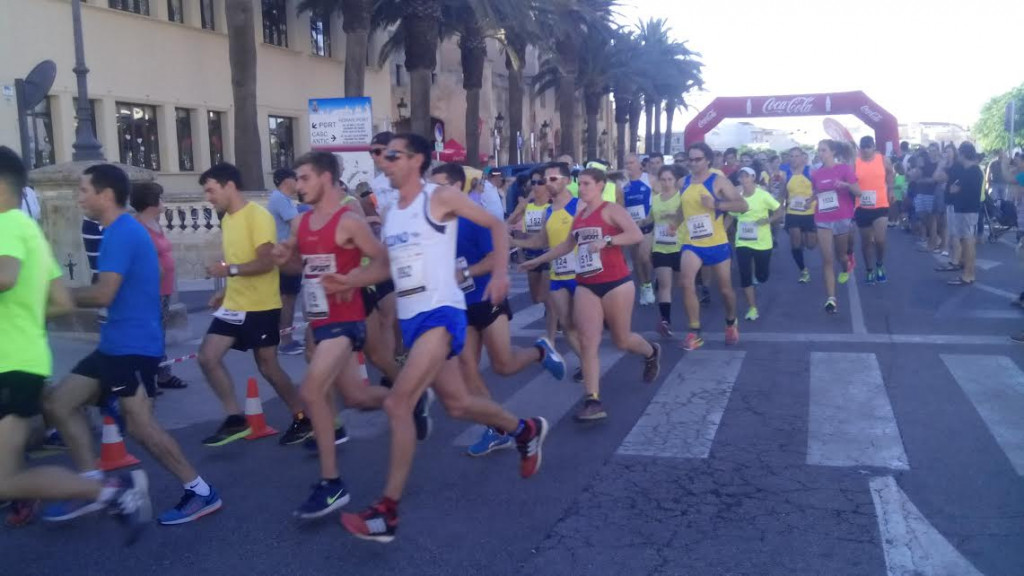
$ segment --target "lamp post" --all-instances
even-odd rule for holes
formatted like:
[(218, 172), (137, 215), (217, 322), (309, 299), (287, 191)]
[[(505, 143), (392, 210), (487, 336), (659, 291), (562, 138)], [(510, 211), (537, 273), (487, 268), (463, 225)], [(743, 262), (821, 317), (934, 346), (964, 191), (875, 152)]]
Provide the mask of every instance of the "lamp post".
[(104, 161), (101, 144), (94, 135), (95, 128), (88, 94), (87, 77), (89, 70), (85, 64), (83, 35), (81, 17), (81, 0), (72, 0), (72, 14), (75, 48), (75, 66), (72, 71), (76, 74), (78, 94), (76, 114), (78, 121), (73, 149), (72, 160), (77, 161)]
[(405, 102), (404, 97), (400, 97), (400, 101), (397, 105), (398, 117), (400, 121), (406, 120), (408, 117), (408, 113), (409, 105)]
[(505, 119), (502, 113), (500, 111), (495, 118), (493, 136), (493, 153), (495, 164), (496, 166), (498, 163), (498, 157), (501, 148), (500, 141), (501, 136), (504, 126)]
[(598, 147), (599, 151), (599, 156), (604, 159), (608, 159), (607, 149), (606, 151), (607, 145), (608, 133), (607, 129), (603, 129), (599, 136), (599, 143)]

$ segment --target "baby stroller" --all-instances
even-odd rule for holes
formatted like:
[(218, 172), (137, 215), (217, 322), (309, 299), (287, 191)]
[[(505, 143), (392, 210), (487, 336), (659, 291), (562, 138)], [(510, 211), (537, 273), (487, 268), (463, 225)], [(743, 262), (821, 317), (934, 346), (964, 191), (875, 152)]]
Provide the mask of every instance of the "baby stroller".
[(1018, 226), (1018, 219), (1016, 207), (1012, 201), (993, 198), (990, 194), (985, 199), (982, 203), (982, 216), (984, 225), (988, 230), (988, 242), (995, 243), (1005, 233), (1012, 229), (1017, 229), (1017, 236), (1021, 236)]

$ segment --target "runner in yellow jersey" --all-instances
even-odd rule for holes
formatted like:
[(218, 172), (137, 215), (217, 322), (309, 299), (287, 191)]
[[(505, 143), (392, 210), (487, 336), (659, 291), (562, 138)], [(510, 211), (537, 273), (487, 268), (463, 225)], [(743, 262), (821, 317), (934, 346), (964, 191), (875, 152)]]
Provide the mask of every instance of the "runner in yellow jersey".
[(749, 322), (759, 319), (754, 282), (755, 277), (758, 284), (766, 283), (769, 276), (771, 254), (773, 250), (771, 226), (783, 216), (779, 202), (765, 189), (758, 184), (764, 179), (758, 178), (756, 168), (744, 167), (737, 172), (741, 187), (741, 193), (748, 205), (748, 210), (743, 213), (730, 213), (736, 220), (736, 254), (740, 275), (740, 283), (748, 304), (748, 311), (745, 317)]
[(659, 193), (652, 197), (651, 208), (654, 230), (654, 241), (651, 258), (657, 283), (657, 292), (656, 299), (659, 309), (660, 318), (658, 330), (662, 337), (671, 338), (671, 298), (673, 285), (678, 283), (682, 243), (677, 233), (683, 220), (679, 179), (683, 172), (680, 166), (663, 166), (659, 172), (657, 182)]
[(703, 345), (701, 334), (700, 305), (696, 291), (696, 278), (702, 266), (710, 268), (715, 276), (725, 304), (726, 320), (726, 344), (738, 343), (739, 334), (736, 322), (736, 296), (731, 284), (731, 251), (723, 220), (723, 214), (729, 211), (744, 212), (748, 210), (747, 203), (727, 179), (710, 173), (710, 164), (713, 152), (707, 144), (700, 142), (691, 145), (687, 150), (691, 173), (684, 181), (681, 201), (687, 238), (682, 248), (681, 261), (681, 279), (684, 296), (684, 303), (689, 321), (689, 332), (683, 344), (684, 349), (693, 350)]
[(801, 147), (793, 147), (789, 153), (789, 166), (781, 171), (785, 181), (784, 203), (786, 204), (785, 227), (789, 234), (792, 256), (800, 271), (799, 283), (810, 283), (811, 278), (804, 259), (804, 248), (813, 249), (817, 244), (816, 226), (814, 220), (816, 206), (807, 155)]

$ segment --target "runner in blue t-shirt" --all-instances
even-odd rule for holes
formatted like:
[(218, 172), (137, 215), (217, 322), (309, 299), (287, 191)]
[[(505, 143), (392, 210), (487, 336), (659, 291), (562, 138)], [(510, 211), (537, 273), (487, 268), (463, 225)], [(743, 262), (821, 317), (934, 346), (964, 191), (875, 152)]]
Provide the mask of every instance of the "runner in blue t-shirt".
[(652, 282), (653, 269), (651, 259), (654, 224), (651, 214), (651, 189), (646, 181), (642, 165), (636, 154), (628, 154), (625, 159), (626, 176), (630, 180), (623, 189), (623, 204), (644, 235), (641, 243), (627, 248), (640, 286), (639, 295), (639, 305), (648, 305), (656, 303)]

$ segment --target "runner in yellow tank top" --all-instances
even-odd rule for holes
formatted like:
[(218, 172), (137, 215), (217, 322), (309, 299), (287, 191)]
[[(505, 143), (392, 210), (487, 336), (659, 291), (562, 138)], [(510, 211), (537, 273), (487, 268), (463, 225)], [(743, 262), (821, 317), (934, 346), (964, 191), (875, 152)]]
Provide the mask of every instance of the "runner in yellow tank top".
[[(520, 205), (509, 219), (510, 224), (515, 223), (516, 219), (521, 217), (520, 229), (528, 242), (539, 242), (542, 236), (544, 215), (550, 203), (551, 193), (543, 178), (543, 171), (538, 168), (531, 173), (527, 202)], [(554, 334), (557, 328), (557, 320), (549, 302), (550, 289), (547, 271), (549, 267), (545, 265), (527, 272), (528, 286), (533, 303), (544, 303), (546, 311), (546, 330), (548, 338), (554, 343)], [(511, 245), (522, 249), (522, 262), (535, 258), (543, 254), (544, 249), (530, 249), (514, 240)], [(538, 248), (545, 248), (542, 243)]]
[(654, 224), (654, 242), (652, 250), (652, 263), (657, 284), (656, 302), (659, 308), (660, 318), (658, 330), (662, 337), (671, 338), (671, 300), (672, 288), (676, 284), (680, 266), (680, 256), (682, 245), (677, 232), (683, 221), (679, 176), (682, 172), (681, 168), (674, 166), (664, 166), (659, 171), (656, 186), (659, 193), (652, 195), (651, 214)]
[(789, 152), (789, 165), (781, 173), (785, 181), (785, 198), (786, 210), (784, 227), (789, 233), (792, 256), (800, 272), (799, 283), (810, 283), (811, 277), (804, 260), (804, 249), (814, 249), (817, 244), (817, 235), (814, 214), (816, 210), (816, 203), (813, 192), (813, 186), (810, 176), (807, 153), (801, 147), (794, 147)]
[(725, 212), (747, 212), (747, 204), (728, 179), (712, 174), (709, 167), (714, 153), (707, 144), (701, 142), (689, 146), (687, 151), (691, 172), (684, 184), (681, 200), (684, 226), (689, 236), (682, 249), (681, 262), (681, 280), (690, 331), (683, 343), (683, 349), (693, 350), (703, 345), (701, 334), (700, 305), (696, 291), (696, 278), (702, 266), (709, 267), (715, 276), (725, 304), (726, 320), (726, 344), (738, 343), (739, 334), (736, 322), (736, 296), (731, 284), (731, 252), (722, 217)]
[(891, 162), (876, 150), (874, 139), (870, 136), (863, 136), (860, 141), (860, 153), (856, 160), (855, 167), (858, 183), (862, 191), (857, 199), (854, 219), (860, 231), (865, 266), (867, 270), (867, 285), (887, 282), (884, 260), (890, 201), (890, 194), (895, 175)]

